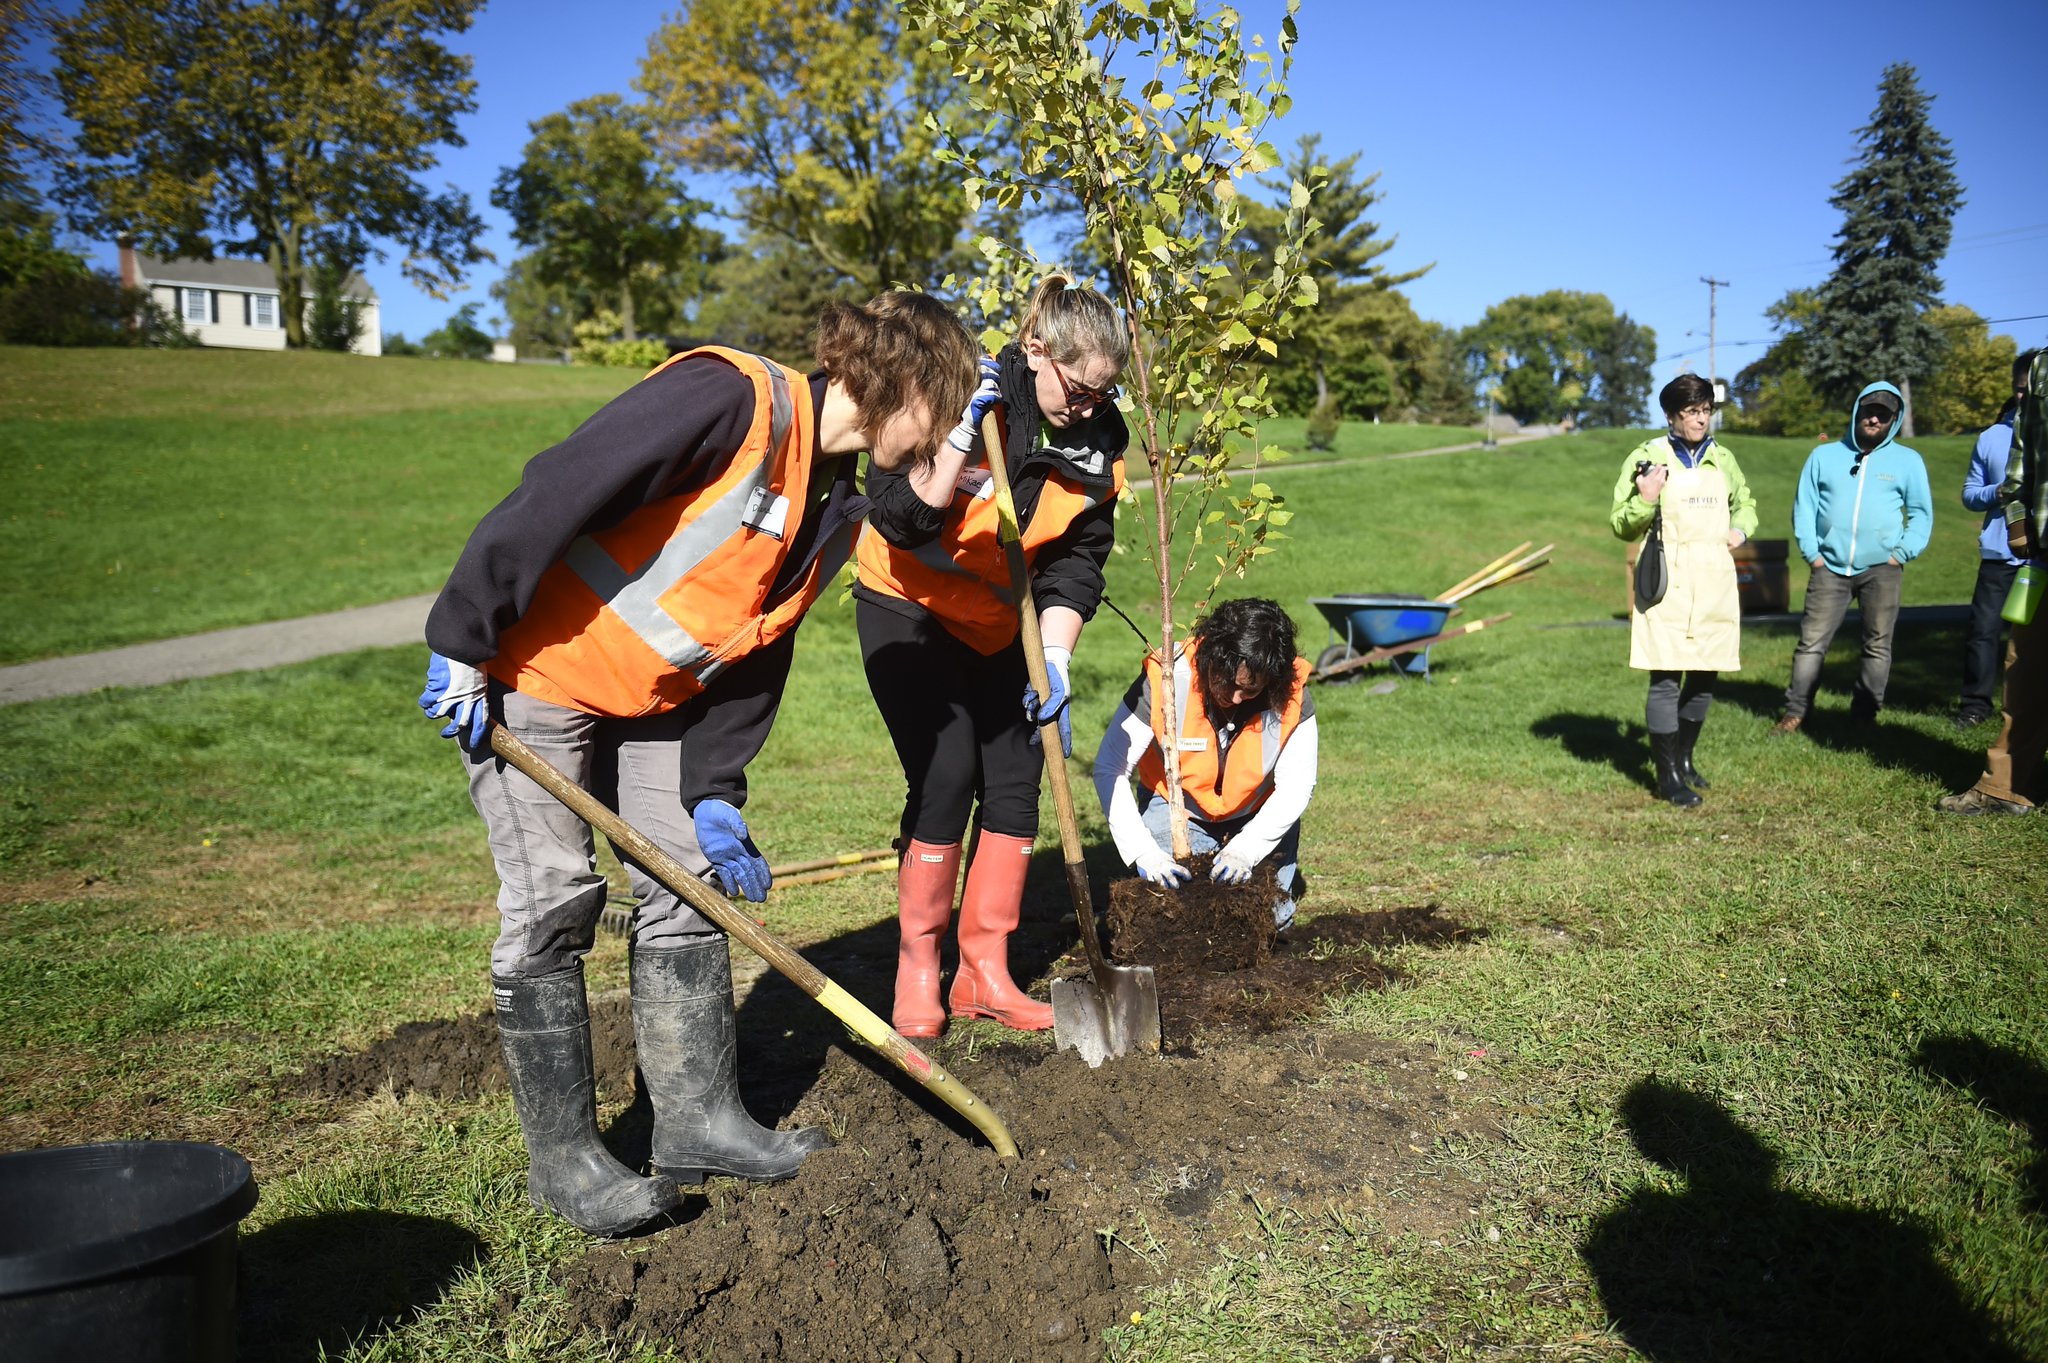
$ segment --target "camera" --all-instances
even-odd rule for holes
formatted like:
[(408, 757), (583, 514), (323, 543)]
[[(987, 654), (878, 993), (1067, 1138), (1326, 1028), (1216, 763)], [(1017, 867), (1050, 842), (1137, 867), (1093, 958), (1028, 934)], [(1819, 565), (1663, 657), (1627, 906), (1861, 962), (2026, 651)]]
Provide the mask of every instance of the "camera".
[(1635, 466), (1634, 477), (1639, 478), (1647, 476), (1657, 465), (1652, 460), (1644, 459), (1637, 462)]

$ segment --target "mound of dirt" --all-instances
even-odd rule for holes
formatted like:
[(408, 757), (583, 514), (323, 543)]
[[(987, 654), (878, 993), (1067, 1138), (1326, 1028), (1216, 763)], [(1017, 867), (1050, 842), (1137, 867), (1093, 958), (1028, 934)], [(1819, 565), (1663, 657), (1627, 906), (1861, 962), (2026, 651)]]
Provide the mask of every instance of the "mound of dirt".
[(1137, 878), (1121, 879), (1110, 883), (1108, 917), (1112, 956), (1121, 964), (1149, 964), (1160, 973), (1231, 972), (1258, 968), (1266, 963), (1276, 938), (1272, 907), (1280, 895), (1270, 858), (1255, 868), (1251, 879), (1241, 886), (1220, 886), (1209, 879), (1212, 856), (1202, 853), (1191, 858), (1192, 880), (1171, 891)]
[[(1317, 917), (1266, 943), (1258, 966), (1223, 972), (1205, 943), (1152, 937), (1168, 1055), (1114, 1060), (1091, 1072), (1072, 1052), (986, 1024), (957, 1028), (929, 1050), (1009, 1122), (1023, 1157), (1002, 1161), (956, 1116), (883, 1061), (858, 1048), (779, 977), (765, 977), (740, 1006), (743, 1091), (761, 1120), (826, 1126), (838, 1144), (811, 1157), (797, 1180), (769, 1188), (720, 1180), (690, 1199), (677, 1225), (630, 1244), (605, 1245), (559, 1270), (575, 1322), (624, 1340), (643, 1335), (692, 1355), (743, 1360), (1101, 1358), (1105, 1331), (1130, 1313), (1143, 1286), (1209, 1264), (1255, 1200), (1263, 1215), (1340, 1207), (1373, 1214), (1392, 1229), (1439, 1237), (1466, 1223), (1485, 1194), (1428, 1161), (1437, 1138), (1486, 1139), (1493, 1131), (1491, 1090), (1479, 1076), (1456, 1077), (1434, 1052), (1354, 1035), (1303, 1032), (1294, 1026), (1331, 994), (1384, 984), (1393, 974), (1373, 950), (1400, 942), (1450, 943), (1474, 934), (1428, 908)], [(463, 1097), (505, 1084), (491, 1014), (448, 1022), (409, 1024), (367, 1051), (318, 1064), (299, 1081), (309, 1091), (348, 1101), (388, 1086)], [(601, 1099), (613, 1110), (633, 1096), (630, 1012), (623, 992), (591, 1000)], [(607, 1138), (629, 1164), (645, 1161), (650, 1116), (642, 1099), (611, 1119)], [(846, 978), (887, 973), (881, 960)], [(1056, 974), (1086, 971), (1070, 956)]]
[(1074, 1054), (1018, 1045), (937, 1048), (948, 1066), (1011, 1124), (1023, 1157), (1002, 1161), (906, 1080), (857, 1053), (835, 1053), (792, 1119), (832, 1129), (839, 1144), (812, 1156), (796, 1180), (768, 1188), (719, 1181), (689, 1203), (686, 1222), (629, 1245), (603, 1246), (558, 1271), (576, 1322), (625, 1340), (640, 1335), (693, 1355), (735, 1359), (1095, 1360), (1103, 1355), (1103, 1333), (1135, 1308), (1140, 1287), (1209, 1263), (1255, 1198), (1264, 1215), (1319, 1215), (1334, 1206), (1383, 1217), (1392, 1228), (1440, 1237), (1469, 1221), (1485, 1192), (1426, 1164), (1436, 1138), (1487, 1139), (1494, 1131), (1491, 1094), (1475, 1083), (1447, 1083), (1435, 1054), (1364, 1038), (1290, 1033), (1174, 1057), (1116, 1059), (1091, 1072)]

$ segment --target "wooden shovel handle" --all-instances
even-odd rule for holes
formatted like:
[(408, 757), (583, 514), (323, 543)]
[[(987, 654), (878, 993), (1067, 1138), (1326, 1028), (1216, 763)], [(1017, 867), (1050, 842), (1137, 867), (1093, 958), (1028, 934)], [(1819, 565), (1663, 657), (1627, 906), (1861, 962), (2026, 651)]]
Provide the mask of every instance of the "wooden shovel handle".
[(553, 795), (697, 911), (752, 950), (847, 1026), (856, 1036), (977, 1126), (1000, 1156), (1013, 1159), (1019, 1152), (1005, 1121), (955, 1078), (908, 1042), (879, 1017), (742, 910), (711, 889), (666, 852), (504, 728), (495, 723), (490, 726), (490, 749)]
[[(1114, 979), (1099, 940), (1090, 883), (1085, 864), (1065, 757), (1056, 719), (1041, 725), (1040, 736), (1048, 782), (1052, 789), (1066, 875), (1091, 973), (1105, 998), (1114, 996)], [(982, 418), (984, 444), (994, 486), (999, 528), (1014, 591), (1020, 603), (1020, 626), (1028, 677), (1039, 698), (1051, 696), (1038, 616), (1021, 543), (1021, 531), (1008, 476), (1000, 426), (992, 412)]]

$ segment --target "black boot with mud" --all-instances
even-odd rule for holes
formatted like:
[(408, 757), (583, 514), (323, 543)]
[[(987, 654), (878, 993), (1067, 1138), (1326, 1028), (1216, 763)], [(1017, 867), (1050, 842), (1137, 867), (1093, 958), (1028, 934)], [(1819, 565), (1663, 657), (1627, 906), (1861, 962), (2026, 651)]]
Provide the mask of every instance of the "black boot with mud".
[(535, 1204), (553, 1211), (584, 1231), (599, 1236), (622, 1236), (659, 1218), (679, 1204), (679, 1194), (670, 1178), (644, 1178), (621, 1164), (604, 1145), (597, 1130), (589, 1015), (581, 964), (567, 970), (540, 977), (493, 977), (493, 995), (504, 1057), (530, 1163), (529, 1196)]
[(809, 1154), (830, 1144), (825, 1132), (816, 1128), (784, 1132), (761, 1126), (748, 1114), (737, 1091), (732, 979), (726, 939), (718, 935), (687, 946), (634, 950), (631, 960), (631, 1003), (640, 1073), (654, 1113), (653, 1167), (687, 1185), (714, 1174), (760, 1181), (776, 1181), (793, 1176)]

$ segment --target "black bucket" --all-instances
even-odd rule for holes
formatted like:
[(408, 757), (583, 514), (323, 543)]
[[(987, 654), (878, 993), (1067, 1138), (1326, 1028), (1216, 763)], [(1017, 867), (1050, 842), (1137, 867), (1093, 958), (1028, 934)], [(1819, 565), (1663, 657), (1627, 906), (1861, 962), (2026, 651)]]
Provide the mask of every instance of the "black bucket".
[(251, 1167), (241, 1155), (214, 1145), (174, 1142), (123, 1142), (37, 1150), (0, 1156), (0, 1352), (12, 1363), (87, 1359), (147, 1363), (224, 1363), (235, 1355), (236, 1227), (258, 1201)]

